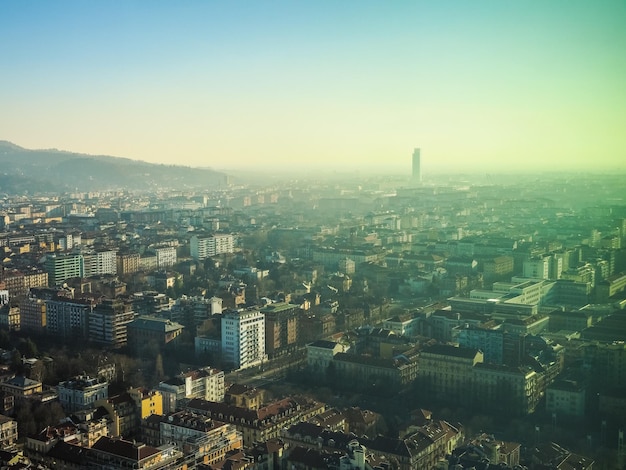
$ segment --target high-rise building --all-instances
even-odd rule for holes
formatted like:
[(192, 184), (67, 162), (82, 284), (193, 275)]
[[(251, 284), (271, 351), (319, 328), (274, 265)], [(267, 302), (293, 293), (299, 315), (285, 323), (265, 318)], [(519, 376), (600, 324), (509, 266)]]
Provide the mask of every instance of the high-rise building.
[(414, 182), (421, 182), (421, 169), (420, 152), (420, 148), (415, 148), (412, 157), (412, 178)]
[(199, 236), (195, 235), (190, 238), (190, 253), (192, 258), (196, 260), (201, 260), (224, 253), (233, 253), (234, 249), (234, 237), (229, 234), (214, 234), (216, 235), (204, 236)]
[(259, 364), (268, 359), (265, 352), (265, 315), (258, 310), (252, 309), (246, 310), (228, 311), (223, 314), (221, 325), (222, 337), (222, 357), (223, 361), (237, 369), (249, 367)]
[(46, 324), (46, 330), (48, 334), (59, 337), (66, 338), (72, 338), (76, 340), (86, 339), (88, 335), (89, 319), (94, 307), (92, 303), (88, 301), (65, 299), (45, 300)]
[(44, 269), (48, 274), (48, 281), (51, 286), (60, 285), (68, 279), (75, 277), (84, 277), (84, 259), (82, 255), (78, 254), (48, 254), (44, 263)]
[(117, 265), (116, 258), (117, 254), (115, 250), (101, 250), (83, 254), (83, 267), (84, 265), (83, 276), (87, 277), (97, 276), (105, 274), (109, 274), (113, 275), (117, 274)]
[(127, 345), (128, 334), (127, 325), (134, 320), (135, 313), (132, 309), (132, 302), (120, 299), (106, 299), (96, 306), (89, 316), (89, 339), (94, 342), (106, 345), (112, 347), (121, 347)]

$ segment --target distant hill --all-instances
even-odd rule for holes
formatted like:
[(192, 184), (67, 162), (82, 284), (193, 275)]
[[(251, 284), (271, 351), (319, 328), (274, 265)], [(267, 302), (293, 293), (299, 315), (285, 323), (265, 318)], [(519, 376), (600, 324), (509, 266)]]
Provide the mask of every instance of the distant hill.
[(0, 141), (0, 192), (12, 194), (47, 192), (80, 191), (119, 189), (139, 190), (160, 189), (212, 189), (226, 186), (227, 175), (213, 170), (171, 165), (154, 164), (125, 158), (88, 155), (56, 150), (33, 150), (25, 149), (7, 141)]

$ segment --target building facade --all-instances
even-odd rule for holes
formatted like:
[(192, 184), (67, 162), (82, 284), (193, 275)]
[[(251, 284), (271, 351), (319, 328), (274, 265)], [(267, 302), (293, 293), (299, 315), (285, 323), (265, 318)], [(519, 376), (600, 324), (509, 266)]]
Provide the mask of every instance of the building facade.
[(59, 383), (57, 389), (60, 403), (64, 409), (68, 413), (92, 408), (97, 401), (108, 398), (108, 382), (101, 379), (82, 375)]
[(190, 253), (192, 258), (196, 260), (202, 260), (214, 256), (234, 252), (234, 239), (233, 235), (227, 234), (215, 234), (213, 235), (203, 236), (193, 235), (190, 240)]
[(265, 315), (256, 309), (248, 309), (246, 310), (234, 310), (225, 312), (222, 317), (221, 327), (222, 339), (221, 349), (222, 355), (222, 360), (236, 369), (246, 368), (260, 364), (268, 358), (265, 352)]

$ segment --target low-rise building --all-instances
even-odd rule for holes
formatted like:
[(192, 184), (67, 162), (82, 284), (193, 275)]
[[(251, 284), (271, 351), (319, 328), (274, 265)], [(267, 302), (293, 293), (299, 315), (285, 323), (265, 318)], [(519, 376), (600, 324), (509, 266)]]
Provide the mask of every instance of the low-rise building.
[(149, 345), (154, 345), (161, 347), (173, 341), (182, 334), (184, 326), (171, 320), (149, 316), (139, 316), (127, 325), (128, 343), (132, 348), (137, 349)]
[(242, 448), (243, 444), (242, 435), (234, 425), (209, 418), (203, 415), (186, 411), (181, 411), (165, 415), (160, 422), (160, 433), (161, 445), (172, 444), (186, 456), (186, 462), (191, 469), (200, 464), (208, 465), (213, 464), (225, 458), (228, 452)]
[(224, 371), (213, 368), (207, 367), (182, 373), (159, 384), (158, 389), (163, 397), (163, 401), (164, 413), (175, 412), (185, 401), (197, 398), (210, 401), (223, 402), (225, 394)]
[(582, 417), (585, 415), (586, 403), (586, 389), (575, 381), (559, 380), (548, 386), (546, 390), (546, 410), (550, 413), (556, 414), (558, 416), (563, 415), (575, 417)]
[(101, 437), (92, 447), (87, 456), (87, 464), (85, 468), (90, 468), (103, 470), (114, 468), (129, 468), (141, 470), (181, 470), (185, 468), (182, 453), (173, 446), (164, 446), (157, 448), (140, 443), (107, 437)]
[(186, 408), (191, 411), (205, 415), (211, 418), (234, 424), (238, 430), (242, 432), (244, 446), (249, 446), (256, 442), (265, 441), (269, 439), (279, 437), (282, 429), (301, 421), (305, 421), (316, 415), (323, 413), (326, 409), (324, 404), (298, 397), (294, 397), (272, 402), (256, 410), (252, 410), (225, 404), (196, 399), (190, 401)]
[(312, 373), (319, 374), (325, 374), (335, 355), (341, 352), (344, 352), (344, 346), (336, 342), (325, 340), (319, 340), (307, 345), (307, 366)]
[(18, 439), (17, 421), (7, 416), (0, 414), (0, 449), (5, 450), (13, 447), (16, 443)]
[(86, 375), (81, 375), (69, 380), (59, 383), (57, 387), (59, 401), (67, 413), (92, 408), (98, 400), (102, 400), (108, 398), (108, 382), (103, 379), (90, 377)]
[(36, 394), (42, 393), (43, 389), (43, 385), (40, 381), (32, 380), (23, 376), (16, 376), (0, 384), (0, 390), (14, 396), (17, 399), (29, 397)]

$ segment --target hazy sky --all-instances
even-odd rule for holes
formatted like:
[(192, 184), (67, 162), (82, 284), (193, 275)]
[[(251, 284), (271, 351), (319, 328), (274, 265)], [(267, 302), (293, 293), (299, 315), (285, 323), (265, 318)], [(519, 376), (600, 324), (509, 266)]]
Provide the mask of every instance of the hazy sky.
[(3, 0), (0, 4), (0, 138), (28, 148), (56, 148), (71, 151), (129, 157), (152, 162), (223, 168), (281, 166), (294, 172), (316, 165), (339, 169), (372, 167), (408, 171), (413, 147), (421, 147), (424, 169), (501, 169), (528, 166), (553, 169), (611, 168), (626, 169), (626, 2), (622, 0), (424, 1), (353, 0), (267, 1), (262, 0), (184, 1), (65, 1)]

